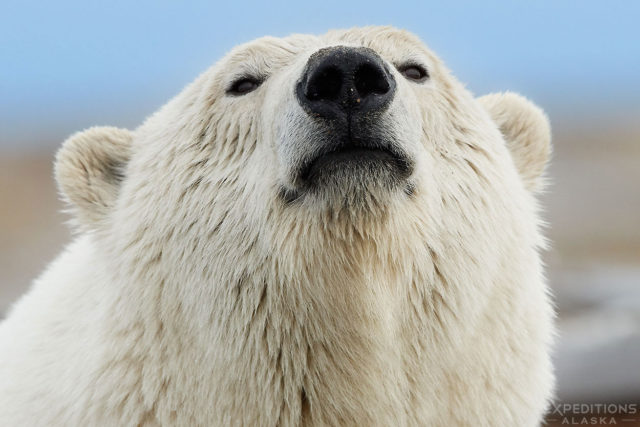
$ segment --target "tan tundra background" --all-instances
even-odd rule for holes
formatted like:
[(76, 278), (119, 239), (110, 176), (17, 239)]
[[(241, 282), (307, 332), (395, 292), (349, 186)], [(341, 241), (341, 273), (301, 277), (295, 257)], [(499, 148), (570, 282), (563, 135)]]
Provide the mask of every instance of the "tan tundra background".
[[(550, 285), (557, 305), (559, 333), (554, 357), (558, 382), (556, 405), (548, 415), (549, 425), (640, 425), (640, 386), (640, 33), (637, 23), (640, 12), (640, 2), (556, 1), (490, 3), (468, 1), (404, 4), (358, 0), (353, 2), (326, 0), (322, 4), (293, 6), (279, 1), (241, 4), (218, 2), (167, 3), (146, 1), (95, 5), (77, 0), (65, 0), (32, 8), (28, 3), (8, 2), (0, 7), (0, 319), (72, 238), (62, 204), (58, 201), (52, 170), (54, 152), (69, 134), (93, 125), (110, 125), (133, 128), (233, 46), (266, 34), (283, 36), (293, 32), (320, 33), (330, 28), (372, 24), (389, 24), (410, 30), (427, 42), (476, 95), (510, 89), (531, 98), (549, 113), (552, 122), (554, 153), (548, 173), (550, 184), (542, 199), (551, 249), (544, 254)], [(612, 405), (601, 418), (603, 404)]]

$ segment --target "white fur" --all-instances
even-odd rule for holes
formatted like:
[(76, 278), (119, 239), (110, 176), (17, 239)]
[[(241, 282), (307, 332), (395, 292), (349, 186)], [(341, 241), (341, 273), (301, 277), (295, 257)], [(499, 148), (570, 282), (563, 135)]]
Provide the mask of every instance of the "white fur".
[[(543, 244), (532, 189), (548, 158), (549, 135), (543, 114), (519, 96), (476, 101), (417, 38), (386, 26), (329, 32), (321, 37), (297, 35), (282, 39), (264, 38), (235, 49), (132, 133), (103, 127), (71, 138), (62, 148), (56, 165), (58, 182), (80, 225), (80, 235), (37, 281), (0, 326), (0, 425), (463, 425), (530, 426), (538, 424), (552, 395), (553, 378), (549, 355), (553, 315), (538, 253)], [(318, 136), (293, 99), (293, 87), (311, 53), (331, 45), (368, 46), (392, 66), (408, 59), (426, 64), (431, 78), (421, 85), (407, 81), (394, 69), (398, 92), (383, 123), (415, 161), (412, 195), (372, 184), (364, 189), (358, 202), (348, 202), (353, 194), (339, 188), (286, 205), (278, 196), (279, 189), (290, 184), (290, 168), (306, 141)], [(242, 97), (224, 96), (231, 81), (246, 72), (270, 76), (259, 89)]]

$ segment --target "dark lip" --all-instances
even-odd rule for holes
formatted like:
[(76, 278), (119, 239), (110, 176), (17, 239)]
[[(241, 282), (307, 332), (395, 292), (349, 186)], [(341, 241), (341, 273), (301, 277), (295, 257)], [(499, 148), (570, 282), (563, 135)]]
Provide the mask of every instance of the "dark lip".
[(301, 170), (299, 177), (304, 182), (309, 182), (311, 178), (318, 170), (331, 164), (352, 162), (357, 161), (381, 162), (392, 163), (402, 175), (409, 175), (411, 167), (410, 163), (405, 156), (401, 155), (390, 148), (377, 146), (362, 146), (349, 143), (332, 150), (321, 153), (317, 156), (309, 161)]

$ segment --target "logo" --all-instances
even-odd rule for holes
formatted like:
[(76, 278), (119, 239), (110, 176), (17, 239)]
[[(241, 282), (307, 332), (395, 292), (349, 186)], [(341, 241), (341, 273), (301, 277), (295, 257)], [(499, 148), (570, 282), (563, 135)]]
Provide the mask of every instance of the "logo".
[(555, 425), (592, 425), (597, 426), (620, 425), (626, 425), (630, 426), (635, 425), (640, 422), (640, 417), (638, 404), (634, 403), (619, 404), (609, 403), (560, 403), (553, 404), (551, 409), (547, 416), (546, 422)]

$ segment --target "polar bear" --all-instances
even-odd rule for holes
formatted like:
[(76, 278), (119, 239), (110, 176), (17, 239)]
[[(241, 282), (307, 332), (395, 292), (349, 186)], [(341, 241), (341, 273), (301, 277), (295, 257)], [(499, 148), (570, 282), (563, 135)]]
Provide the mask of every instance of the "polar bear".
[(322, 36), (295, 35), (285, 38), (263, 38), (234, 49), (134, 131), (105, 127), (92, 128), (69, 137), (56, 156), (56, 180), (73, 216), (77, 237), (15, 306), (0, 327), (0, 425), (418, 425), (529, 426), (539, 424), (554, 390), (549, 353), (553, 328), (553, 312), (538, 253), (544, 246), (536, 200), (550, 151), (550, 127), (542, 110), (512, 92), (474, 98), (418, 38), (387, 26), (332, 31)]

